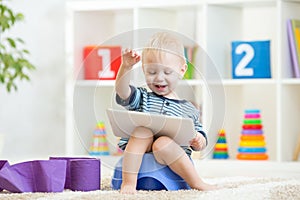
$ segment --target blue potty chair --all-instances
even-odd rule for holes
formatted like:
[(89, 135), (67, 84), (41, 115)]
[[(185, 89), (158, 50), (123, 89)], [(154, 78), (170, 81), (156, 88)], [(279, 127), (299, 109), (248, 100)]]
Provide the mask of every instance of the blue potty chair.
[[(174, 190), (187, 189), (191, 189), (189, 185), (179, 176), (175, 173), (167, 166), (162, 165), (157, 163), (152, 153), (146, 153), (143, 158), (137, 180), (137, 190)], [(120, 189), (122, 181), (122, 164), (123, 158), (121, 158), (116, 165), (112, 179), (111, 185), (114, 190)]]

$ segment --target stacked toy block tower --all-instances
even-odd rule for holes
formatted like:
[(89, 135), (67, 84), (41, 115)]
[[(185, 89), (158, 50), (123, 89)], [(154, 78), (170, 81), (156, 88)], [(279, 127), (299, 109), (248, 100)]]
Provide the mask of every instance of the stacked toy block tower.
[(226, 138), (225, 130), (221, 129), (218, 134), (218, 139), (214, 149), (213, 155), (213, 159), (227, 159), (229, 157), (228, 154), (228, 150)]
[(263, 127), (260, 112), (261, 111), (256, 109), (253, 109), (249, 110), (245, 110), (241, 136), (240, 137), (240, 141), (238, 150), (237, 159), (244, 160), (266, 160), (268, 159), (268, 155), (266, 154), (265, 139), (263, 132)]
[(108, 145), (105, 128), (104, 122), (100, 121), (102, 122), (98, 122), (95, 130), (94, 131), (93, 138), (93, 142), (90, 148), (90, 150), (89, 154), (94, 156), (109, 155), (109, 150)]

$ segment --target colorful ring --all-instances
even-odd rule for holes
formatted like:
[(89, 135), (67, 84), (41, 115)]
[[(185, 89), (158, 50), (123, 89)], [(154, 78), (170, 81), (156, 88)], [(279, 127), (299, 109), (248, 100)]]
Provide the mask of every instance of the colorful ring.
[(237, 157), (237, 159), (244, 160), (266, 160), (268, 159), (268, 155), (264, 154), (238, 154)]
[(218, 136), (221, 137), (225, 137), (225, 133), (219, 133)]
[(225, 143), (217, 143), (215, 146), (216, 150), (217, 149), (227, 148), (227, 144)]
[(264, 147), (266, 145), (265, 141), (240, 141), (239, 146), (242, 147)]
[(260, 112), (260, 110), (258, 109), (246, 109), (245, 112), (247, 114), (259, 114)]
[(217, 141), (217, 143), (226, 143), (226, 139), (220, 139), (220, 137)]
[(214, 151), (228, 151), (228, 150), (227, 146), (226, 148), (214, 148)]
[(246, 114), (245, 113), (244, 118), (249, 119), (253, 119), (254, 118), (258, 119), (262, 117), (261, 116), (260, 114)]
[(241, 127), (244, 129), (248, 130), (251, 129), (249, 130), (257, 129), (261, 129), (264, 127), (260, 124), (255, 125), (251, 124), (251, 125), (249, 124), (245, 124)]
[(216, 159), (227, 159), (229, 157), (227, 153), (227, 155), (215, 155), (214, 153), (213, 158)]
[(252, 129), (254, 130), (242, 130), (242, 134), (249, 135), (247, 134), (251, 135), (253, 134), (256, 135), (263, 134), (263, 130), (259, 129), (258, 130)]
[(244, 141), (251, 140), (249, 141), (256, 140), (264, 140), (265, 138), (262, 134), (258, 135), (254, 134), (250, 135), (242, 135), (241, 134), (240, 139)]
[(261, 124), (262, 120), (261, 122), (261, 119), (244, 119), (243, 123), (246, 125), (250, 125), (248, 124), (253, 125), (257, 125)]
[(215, 155), (228, 155), (228, 152), (221, 151), (217, 151), (217, 152), (212, 153)]
[(266, 148), (251, 148), (239, 147), (238, 150), (239, 152), (244, 153), (264, 153), (266, 152)]
[(219, 132), (219, 134), (225, 134), (225, 130), (224, 129), (220, 129)]

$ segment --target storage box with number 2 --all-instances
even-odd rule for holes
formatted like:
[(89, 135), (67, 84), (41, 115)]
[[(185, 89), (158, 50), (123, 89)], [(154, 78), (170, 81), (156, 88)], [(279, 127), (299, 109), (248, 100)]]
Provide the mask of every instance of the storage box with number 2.
[(234, 79), (245, 78), (271, 78), (270, 59), (270, 40), (263, 41), (232, 41), (232, 76)]
[(115, 80), (118, 71), (121, 63), (121, 47), (119, 46), (86, 46), (83, 51), (83, 55), (84, 61), (83, 59), (84, 69), (84, 78), (87, 80)]

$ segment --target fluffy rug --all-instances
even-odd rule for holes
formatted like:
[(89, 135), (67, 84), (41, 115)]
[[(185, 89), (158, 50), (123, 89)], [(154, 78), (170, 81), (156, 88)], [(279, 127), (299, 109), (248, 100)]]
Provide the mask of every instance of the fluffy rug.
[(106, 178), (102, 179), (101, 190), (88, 192), (83, 192), (65, 191), (61, 193), (28, 193), (16, 194), (5, 192), (7, 191), (0, 192), (0, 199), (9, 200), (31, 200), (35, 199), (40, 200), (70, 200), (79, 199), (83, 200), (96, 199), (102, 199), (109, 200), (113, 199), (117, 200), (124, 199), (132, 200), (139, 199), (155, 200), (178, 199), (184, 200), (197, 199), (229, 200), (236, 199), (258, 200), (263, 199), (263, 200), (270, 199), (274, 200), (285, 199), (293, 200), (300, 199), (300, 180), (296, 179), (270, 178), (268, 177), (224, 177), (220, 178), (208, 178), (204, 179), (207, 183), (218, 184), (222, 188), (214, 191), (204, 192), (193, 190), (167, 191), (140, 191), (135, 195), (122, 195), (117, 191), (110, 190), (110, 179)]

